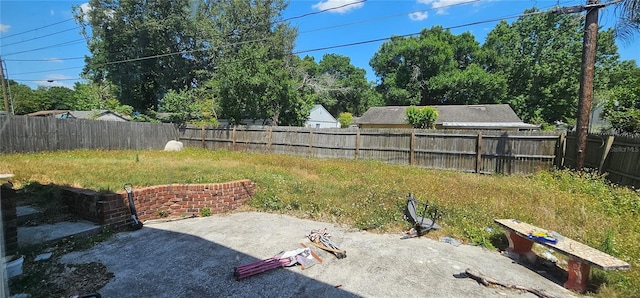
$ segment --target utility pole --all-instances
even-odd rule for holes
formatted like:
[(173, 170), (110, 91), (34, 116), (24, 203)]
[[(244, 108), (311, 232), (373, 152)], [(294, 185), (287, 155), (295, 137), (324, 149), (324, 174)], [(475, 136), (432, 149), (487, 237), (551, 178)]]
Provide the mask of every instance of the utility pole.
[(589, 123), (589, 119), (591, 108), (593, 93), (593, 88), (595, 61), (597, 42), (598, 22), (599, 0), (588, 0), (587, 7), (588, 5), (585, 23), (583, 42), (581, 71), (577, 123), (577, 138), (576, 142), (577, 146), (576, 165), (576, 170), (581, 171), (585, 164), (585, 160)]
[(7, 90), (6, 85), (4, 73), (3, 64), (1, 57), (0, 58), (0, 72), (1, 74), (0, 79), (2, 87), (4, 103), (4, 107), (7, 114), (10, 114), (9, 99), (7, 94)]
[(593, 93), (593, 87), (598, 26), (598, 13), (599, 9), (614, 2), (607, 4), (600, 4), (598, 0), (588, 0), (587, 5), (582, 6), (562, 7), (554, 9), (550, 13), (559, 14), (577, 13), (587, 10), (584, 29), (580, 83), (578, 108), (576, 130), (577, 130), (576, 149), (576, 160), (575, 169), (580, 171), (584, 168), (590, 115)]

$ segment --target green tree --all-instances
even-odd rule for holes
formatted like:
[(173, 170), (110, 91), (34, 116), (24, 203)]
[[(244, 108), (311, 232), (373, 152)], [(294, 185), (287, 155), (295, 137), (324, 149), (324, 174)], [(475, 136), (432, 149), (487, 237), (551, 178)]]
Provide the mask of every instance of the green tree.
[[(7, 80), (7, 86), (10, 91), (9, 97), (9, 101), (13, 111), (17, 115), (23, 115), (41, 110), (48, 109), (49, 105), (41, 96), (41, 92), (33, 90), (28, 86), (23, 84), (20, 84), (12, 80)], [(2, 98), (2, 102), (4, 102), (4, 97), (0, 92), (0, 98)]]
[(462, 70), (456, 69), (435, 76), (429, 79), (428, 84), (429, 88), (433, 90), (437, 90), (441, 96), (437, 101), (447, 104), (451, 103), (468, 105), (488, 103), (504, 103), (507, 98), (507, 92), (508, 84), (506, 78), (502, 75), (498, 73), (489, 73), (480, 66), (474, 63)]
[(167, 92), (161, 101), (160, 101), (159, 112), (170, 113), (169, 120), (176, 123), (190, 123), (213, 124), (217, 124), (215, 108), (213, 101), (208, 97), (207, 97), (205, 92), (201, 92), (205, 87), (198, 89), (185, 89), (178, 91), (171, 90)]
[(460, 35), (455, 35), (439, 26), (428, 29), (424, 29), (418, 37), (395, 37), (384, 43), (371, 60), (370, 64), (382, 83), (377, 87), (388, 105), (412, 105), (468, 103), (503, 102), (506, 90), (505, 79), (498, 74), (489, 74), (478, 64), (482, 55), (479, 44), (471, 33), (467, 32)]
[(366, 70), (352, 65), (349, 57), (336, 54), (325, 54), (318, 64), (318, 74), (325, 76), (334, 82), (333, 87), (320, 95), (320, 101), (331, 114), (335, 116), (342, 112), (349, 112), (356, 115), (362, 115), (371, 105), (379, 105), (382, 103), (376, 101), (376, 97), (371, 97), (372, 86), (366, 81)]
[(107, 82), (99, 83), (90, 82), (84, 83), (76, 82), (74, 85), (74, 102), (75, 110), (89, 110), (106, 109), (107, 101), (118, 101), (114, 93), (116, 89), (113, 85)]
[(611, 85), (608, 93), (609, 97), (604, 106), (603, 111), (602, 118), (610, 122), (613, 128), (620, 133), (640, 133), (640, 68), (636, 65), (635, 61), (624, 61), (611, 73)]
[(121, 103), (133, 106), (136, 110), (145, 111), (149, 109), (156, 110), (158, 102), (168, 90), (182, 88), (195, 82), (194, 63), (188, 53), (194, 50), (195, 29), (190, 17), (192, 10), (189, 0), (143, 1), (127, 0), (91, 0), (89, 4), (91, 8), (90, 12), (82, 11), (79, 7), (75, 8), (76, 20), (84, 27), (82, 32), (87, 38), (88, 47), (92, 55), (86, 58), (85, 74), (95, 82), (100, 83), (105, 79), (119, 88), (118, 98)]
[(51, 87), (39, 86), (38, 88), (44, 96), (45, 100), (48, 104), (47, 109), (56, 110), (76, 110), (74, 95), (74, 90), (64, 87), (55, 86)]
[[(560, 15), (541, 13), (535, 8), (524, 11), (526, 15), (511, 23), (501, 22), (489, 33), (483, 47), (482, 59), (486, 69), (491, 73), (503, 75), (508, 81), (507, 95), (508, 101), (520, 117), (527, 121), (552, 123), (556, 121), (571, 122), (575, 117), (577, 110), (582, 41), (584, 22), (583, 18), (573, 14)], [(617, 49), (613, 41), (612, 30), (599, 33), (598, 41), (597, 72), (604, 73), (606, 68), (610, 68), (617, 59)]]
[(408, 106), (405, 112), (406, 114), (406, 120), (415, 128), (422, 128), (420, 129), (429, 128), (433, 128), (434, 124), (437, 119), (439, 115), (438, 111), (435, 107), (427, 106), (420, 108), (413, 106)]
[(203, 14), (209, 16), (200, 20), (210, 29), (206, 34), (210, 36), (222, 36), (227, 45), (220, 47), (213, 47), (205, 51), (211, 57), (216, 57), (220, 62), (216, 64), (216, 70), (212, 77), (212, 81), (219, 99), (222, 115), (233, 124), (241, 124), (243, 119), (268, 119), (272, 125), (303, 125), (307, 119), (313, 104), (312, 98), (298, 93), (296, 80), (298, 72), (295, 63), (290, 54), (298, 31), (282, 20), (281, 14), (288, 4), (282, 0), (267, 0), (245, 1), (235, 0), (210, 3)]
[(341, 128), (346, 128), (350, 126), (353, 121), (353, 116), (351, 113), (347, 112), (343, 112), (339, 114), (338, 120), (341, 125)]

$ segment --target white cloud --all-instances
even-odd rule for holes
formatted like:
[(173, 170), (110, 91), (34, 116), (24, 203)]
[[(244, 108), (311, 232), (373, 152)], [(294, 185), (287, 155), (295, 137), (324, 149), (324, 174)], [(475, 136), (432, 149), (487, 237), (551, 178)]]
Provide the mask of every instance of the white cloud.
[(446, 14), (446, 10), (448, 7), (460, 4), (467, 3), (477, 2), (477, 0), (417, 0), (418, 3), (427, 4), (427, 5), (431, 5), (431, 8), (436, 9), (437, 9), (437, 14)]
[[(327, 12), (337, 13), (341, 13), (342, 14), (352, 10), (357, 9), (363, 7), (364, 2), (356, 3), (354, 2), (360, 2), (355, 0), (328, 0), (324, 1), (321, 1), (311, 7), (320, 10), (324, 10), (334, 8), (338, 8)], [(352, 3), (356, 4), (348, 5)]]
[(83, 15), (83, 21), (88, 23), (89, 13), (92, 9), (89, 3), (84, 3), (79, 6), (80, 11)]
[(425, 19), (428, 17), (428, 13), (426, 12), (417, 11), (409, 14), (409, 18), (413, 21), (420, 21)]
[(0, 24), (0, 32), (7, 32), (10, 28), (12, 26), (4, 24)]
[[(89, 3), (84, 3), (79, 6), (80, 11), (83, 15), (83, 20), (84, 22), (88, 22), (89, 20), (89, 14), (92, 10), (93, 9), (90, 5)], [(108, 18), (113, 18), (113, 16), (115, 12), (114, 11), (109, 9), (104, 12), (105, 16), (110, 17)]]

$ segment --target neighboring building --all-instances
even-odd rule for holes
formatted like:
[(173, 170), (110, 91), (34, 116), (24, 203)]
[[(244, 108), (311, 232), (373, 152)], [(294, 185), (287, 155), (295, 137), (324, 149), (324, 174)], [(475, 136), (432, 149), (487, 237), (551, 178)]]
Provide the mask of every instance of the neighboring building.
[(60, 119), (69, 119), (73, 118), (78, 119), (86, 119), (108, 121), (128, 121), (126, 118), (114, 112), (107, 110), (78, 111), (60, 110), (49, 110), (45, 111), (40, 111), (28, 114), (26, 116), (39, 117), (54, 117)]
[(68, 118), (70, 114), (69, 115), (69, 110), (45, 110), (43, 111), (39, 111), (27, 114), (27, 116), (36, 117), (53, 117), (63, 119)]
[(117, 121), (124, 122), (129, 120), (117, 113), (107, 110), (93, 110), (91, 111), (70, 111), (71, 118), (84, 119), (98, 120), (105, 121)]
[[(340, 123), (321, 105), (313, 105), (315, 106), (311, 109), (309, 118), (305, 124), (304, 127), (323, 128), (340, 128)], [(271, 123), (271, 119), (259, 119), (255, 120), (251, 119), (242, 119), (242, 125), (253, 126), (270, 126), (272, 122)], [(219, 125), (222, 126), (226, 126), (230, 125), (227, 119), (218, 119)]]
[[(435, 123), (435, 128), (440, 129), (466, 129), (515, 130), (535, 130), (541, 128), (537, 125), (524, 123), (511, 108), (508, 104), (488, 104), (484, 105), (441, 105), (433, 106), (439, 111), (439, 116)], [(406, 120), (406, 110), (407, 106), (387, 106), (385, 107), (372, 107), (359, 118), (357, 123), (360, 128), (413, 128)]]
[(305, 123), (305, 127), (318, 128), (340, 128), (340, 123), (321, 105), (315, 105), (310, 112), (309, 120)]

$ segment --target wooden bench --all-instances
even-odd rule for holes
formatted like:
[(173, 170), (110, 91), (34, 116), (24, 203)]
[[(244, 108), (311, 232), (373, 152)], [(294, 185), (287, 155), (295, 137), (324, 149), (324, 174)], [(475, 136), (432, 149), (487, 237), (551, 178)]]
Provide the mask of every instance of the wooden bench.
[(495, 222), (504, 228), (509, 244), (507, 252), (526, 257), (535, 256), (531, 249), (534, 243), (536, 243), (551, 248), (555, 251), (569, 257), (568, 268), (568, 280), (564, 283), (564, 287), (568, 289), (577, 291), (583, 293), (586, 289), (591, 266), (603, 270), (626, 270), (630, 269), (630, 264), (591, 247), (566, 237), (559, 237), (557, 243), (553, 244), (548, 242), (535, 240), (528, 237), (533, 230), (545, 230), (538, 227), (512, 219), (496, 219)]

